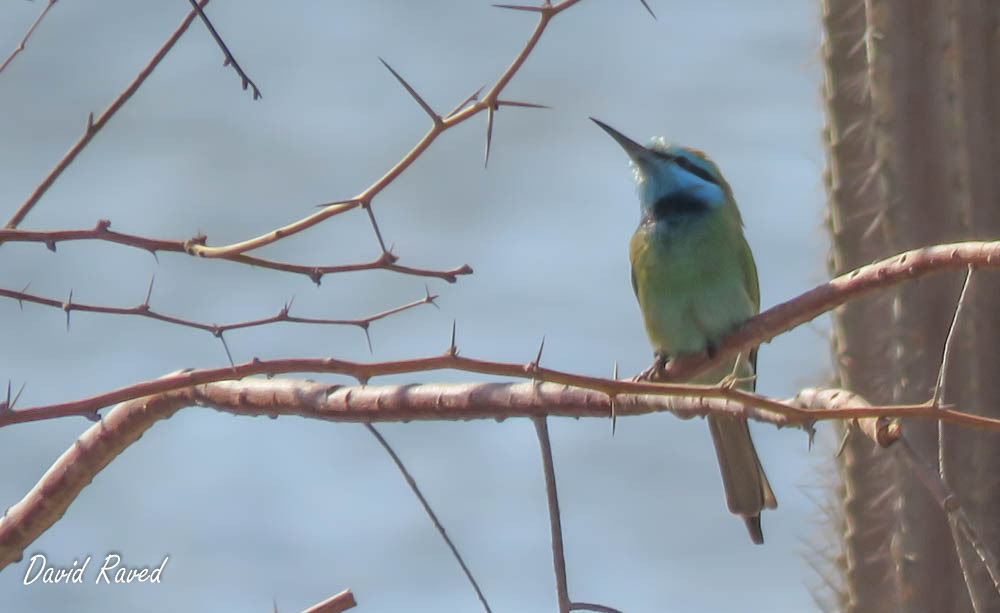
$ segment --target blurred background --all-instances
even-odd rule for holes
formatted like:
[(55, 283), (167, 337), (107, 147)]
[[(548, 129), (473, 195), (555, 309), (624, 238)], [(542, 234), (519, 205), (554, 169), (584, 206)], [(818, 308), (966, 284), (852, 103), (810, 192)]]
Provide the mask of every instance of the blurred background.
[[(501, 109), (496, 116), (489, 167), (483, 170), (484, 115), (447, 132), (374, 203), (383, 235), (405, 265), (436, 269), (469, 264), (476, 272), (452, 284), (380, 271), (327, 276), (318, 288), (306, 278), (231, 264), (96, 243), (63, 243), (54, 254), (36, 243), (0, 246), (0, 287), (114, 306), (138, 305), (155, 274), (151, 305), (162, 312), (219, 324), (271, 315), (294, 296), (293, 314), (357, 318), (423, 297), (426, 283), (439, 302), (372, 324), (373, 354), (359, 329), (278, 325), (227, 334), (235, 361), (308, 355), (384, 361), (439, 353), (447, 347), (453, 319), (462, 354), (503, 361), (529, 361), (545, 336), (544, 365), (588, 375), (635, 374), (652, 358), (628, 280), (627, 243), (639, 216), (626, 156), (587, 116), (596, 116), (641, 142), (656, 134), (709, 152), (734, 188), (759, 269), (764, 308), (788, 299), (825, 279), (818, 8), (813, 3), (781, 0), (748, 3), (651, 1), (655, 22), (637, 1), (586, 0), (556, 18), (503, 97), (547, 104), (553, 110)], [(26, 229), (90, 228), (102, 217), (124, 232), (179, 240), (204, 232), (212, 245), (248, 238), (310, 214), (317, 203), (352, 197), (388, 170), (426, 132), (428, 118), (377, 60), (384, 57), (441, 113), (499, 75), (528, 38), (536, 17), (478, 2), (217, 2), (206, 12), (264, 97), (255, 103), (197, 20), (144, 85), (51, 188), (21, 226)], [(480, 609), (474, 592), (386, 454), (360, 425), (246, 418), (193, 407), (152, 428), (88, 486), (60, 521), (27, 549), (25, 560), (0, 572), (0, 610), (299, 610), (346, 588), (354, 590), (361, 611)], [(751, 545), (742, 522), (728, 513), (706, 424), (665, 414), (619, 420), (613, 438), (609, 420), (551, 420), (571, 597), (633, 611), (801, 611), (815, 608), (810, 591), (823, 583), (805, 562), (810, 543), (824, 540), (820, 508), (833, 441), (825, 423), (811, 452), (804, 432), (754, 424), (751, 429), (781, 506), (763, 516), (766, 546)], [(556, 607), (546, 507), (537, 445), (530, 421), (387, 424), (379, 427), (407, 464), (497, 611), (553, 611)], [(190, 8), (186, 2), (58, 3), (0, 79), (0, 191), (6, 220), (82, 132), (88, 112), (100, 113), (148, 61)], [(24, 388), (18, 407), (75, 399), (184, 368), (226, 365), (222, 344), (206, 333), (134, 318), (74, 313), (68, 332), (61, 310), (0, 301), (0, 377)], [(15, 504), (90, 423), (74, 418), (0, 428), (0, 507)], [(760, 351), (758, 392), (783, 398), (829, 379), (827, 323), (822, 319), (781, 336)], [(315, 265), (368, 261), (380, 254), (366, 215), (358, 209), (256, 253), (264, 257)], [(160, 585), (21, 585), (30, 555), (40, 552), (61, 567), (91, 555), (90, 578), (109, 551), (136, 567), (169, 560)], [(44, 3), (9, 2), (1, 10), (0, 53), (14, 49)], [(485, 380), (477, 374), (442, 372), (378, 379), (372, 383)]]

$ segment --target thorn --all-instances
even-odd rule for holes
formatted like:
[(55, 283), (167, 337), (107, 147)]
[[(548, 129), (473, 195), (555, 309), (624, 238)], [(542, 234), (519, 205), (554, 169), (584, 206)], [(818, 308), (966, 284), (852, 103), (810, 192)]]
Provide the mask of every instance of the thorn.
[(72, 308), (72, 302), (73, 290), (71, 289), (69, 293), (68, 301), (63, 304), (63, 309), (66, 314), (66, 330), (69, 331), (70, 329), (70, 315)]
[(453, 324), (451, 333), (451, 337), (450, 346), (447, 353), (452, 357), (457, 356), (458, 352), (456, 344), (456, 320), (453, 320)]
[(547, 105), (541, 104), (508, 100), (496, 100), (496, 106), (509, 106), (527, 108), (548, 109), (552, 109), (552, 107)]
[(220, 331), (216, 335), (220, 340), (223, 346), (229, 362), (231, 367), (235, 368), (235, 364), (231, 354), (230, 350), (226, 341), (224, 337), (224, 333)]
[(514, 5), (510, 4), (493, 4), (492, 6), (499, 8), (523, 11), (534, 12), (541, 13), (551, 9), (551, 5), (545, 6)]
[(111, 221), (107, 219), (99, 219), (95, 227), (95, 231), (103, 233), (108, 231), (111, 225)]
[(370, 221), (383, 254), (388, 254), (394, 262), (396, 258), (391, 255), (391, 250), (387, 249), (384, 242), (378, 225), (375, 219), (372, 206), (369, 200), (368, 202), (362, 203), (362, 206), (366, 211), (369, 217)]
[(88, 133), (92, 131), (93, 130), (94, 122), (94, 115), (92, 111), (88, 114), (86, 129)]
[(640, 0), (640, 1), (644, 7), (654, 20), (658, 20), (655, 14), (650, 7), (647, 2), (647, 0)]
[(402, 85), (428, 115), (436, 125), (441, 123), (441, 117), (433, 111), (433, 110), (413, 88), (383, 59), (379, 57), (379, 61), (385, 66)]
[(484, 168), (488, 167), (488, 162), (490, 153), (492, 133), (494, 117), (494, 107), (491, 105), (487, 110), (487, 122), (486, 139), (484, 163)]
[(535, 360), (530, 365), (532, 370), (537, 370), (539, 366), (540, 360), (544, 347), (545, 338), (543, 334), (536, 356)]
[(92, 412), (84, 415), (85, 418), (92, 422), (100, 422), (101, 418), (100, 414), (96, 410)]
[(439, 295), (432, 295), (430, 294), (428, 285), (425, 282), (425, 296), (424, 301), (431, 304), (436, 308), (440, 310), (439, 305), (435, 302)]
[(361, 325), (365, 334), (370, 354), (373, 354), (373, 348), (371, 339), (369, 326), (367, 322)]
[[(19, 310), (23, 312), (23, 299), (20, 297), (18, 297)], [(30, 282), (28, 282), (24, 287), (21, 292), (22, 294), (26, 293), (30, 286)]]
[(314, 269), (308, 273), (310, 279), (317, 287), (321, 285), (321, 281), (324, 274), (318, 269)]
[(46, 248), (52, 252), (56, 252), (57, 248), (56, 243), (54, 240), (46, 240), (45, 243)]
[(155, 272), (151, 277), (150, 283), (149, 283), (146, 296), (144, 301), (141, 306), (148, 310), (150, 302), (152, 289), (155, 279)]
[(445, 116), (446, 119), (452, 117), (460, 111), (467, 105), (474, 100), (478, 100), (478, 96), (486, 86), (484, 85), (477, 89), (474, 93), (464, 100), (452, 110)]
[[(611, 415), (612, 431), (612, 436), (614, 437), (616, 430), (616, 395), (609, 395)], [(619, 366), (617, 360), (615, 360), (613, 372), (613, 379), (617, 381), (619, 377)]]
[[(25, 388), (27, 382), (22, 382), (22, 384), (18, 391), (15, 395), (13, 399), (9, 401), (8, 406), (9, 409), (13, 409), (18, 401), (20, 396)], [(8, 391), (8, 399), (9, 397), (9, 389)]]
[(802, 427), (806, 431), (808, 436), (807, 449), (810, 452), (815, 441), (816, 431), (814, 422), (805, 422)]

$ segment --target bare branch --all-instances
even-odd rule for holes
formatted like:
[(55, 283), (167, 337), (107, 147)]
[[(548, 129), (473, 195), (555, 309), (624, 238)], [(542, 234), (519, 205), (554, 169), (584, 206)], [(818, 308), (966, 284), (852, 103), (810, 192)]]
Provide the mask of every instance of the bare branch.
[(688, 354), (672, 357), (658, 381), (679, 381), (688, 380), (697, 374), (725, 362), (740, 351), (747, 351), (852, 299), (914, 278), (933, 273), (970, 267), (1000, 268), (1000, 241), (981, 242), (971, 241), (918, 248), (860, 268), (822, 284), (790, 300), (775, 306), (748, 320), (716, 344), (714, 357), (710, 358), (705, 354)]
[[(824, 410), (799, 409), (792, 401), (779, 401), (742, 390), (718, 386), (666, 384), (605, 379), (540, 368), (530, 373), (524, 364), (500, 363), (464, 357), (450, 351), (442, 356), (383, 362), (364, 363), (326, 358), (294, 358), (264, 361), (257, 359), (230, 367), (185, 371), (158, 379), (139, 383), (75, 401), (32, 407), (0, 414), (0, 426), (74, 415), (92, 418), (100, 408), (132, 399), (179, 390), (194, 385), (236, 380), (256, 375), (274, 376), (300, 372), (341, 374), (349, 376), (364, 384), (373, 376), (448, 369), (519, 378), (530, 378), (595, 392), (575, 397), (572, 389), (558, 388), (566, 394), (545, 400), (549, 403), (535, 406), (535, 396), (527, 398), (505, 396), (498, 401), (512, 404), (478, 404), (471, 406), (458, 400), (447, 406), (441, 406), (441, 393), (451, 393), (461, 398), (470, 389), (481, 389), (475, 384), (413, 386), (412, 391), (399, 397), (376, 395), (376, 406), (362, 408), (356, 401), (370, 392), (348, 390), (343, 407), (338, 406), (337, 419), (344, 421), (403, 421), (417, 419), (491, 419), (542, 415), (589, 416), (607, 418), (610, 412), (610, 396), (616, 396), (616, 415), (634, 415), (663, 410), (672, 411), (682, 417), (712, 414), (739, 416), (784, 426), (808, 427), (820, 420), (847, 420), (868, 417), (904, 417), (947, 421), (988, 431), (1000, 431), (1000, 420), (965, 413), (949, 408), (936, 408), (927, 404), (847, 407)], [(628, 398), (632, 395), (669, 396), (666, 405), (650, 405)], [(430, 390), (427, 398), (413, 394)]]
[(415, 495), (442, 538), (451, 551), (474, 590), (487, 613), (491, 613), (491, 609), (482, 591), (453, 542), (448, 535), (411, 475), (393, 449), (382, 435), (369, 423), (364, 423), (365, 427), (373, 435), (390, 457)]
[(341, 592), (323, 601), (304, 610), (302, 613), (340, 613), (356, 606), (356, 602), (353, 594), (349, 589)]
[(959, 322), (964, 307), (966, 303), (967, 292), (971, 283), (973, 271), (973, 266), (970, 264), (958, 299), (952, 321), (948, 331), (942, 353), (942, 357), (936, 382), (931, 402), (935, 405), (939, 404), (943, 398), (946, 384), (946, 374), (952, 353), (952, 341)]
[[(610, 400), (606, 393), (547, 383), (419, 385), (346, 387), (311, 381), (276, 379), (257, 379), (201, 384), (206, 371), (182, 371), (145, 384), (145, 393), (120, 404), (87, 431), (62, 455), (29, 493), (0, 519), (0, 568), (19, 559), (24, 549), (59, 518), (75, 497), (109, 463), (157, 421), (168, 418), (184, 406), (208, 406), (242, 415), (294, 415), (330, 421), (374, 422), (390, 420), (504, 418), (518, 416), (537, 418), (554, 415), (607, 417)], [(747, 417), (784, 425), (801, 425), (822, 418), (844, 418), (845, 411), (805, 411), (796, 416), (785, 416), (721, 398), (698, 398), (694, 389), (689, 397), (663, 397), (647, 394), (645, 390), (667, 387), (647, 383), (617, 382), (625, 388), (640, 389), (639, 394), (617, 395), (616, 404), (620, 416), (668, 410), (684, 418), (712, 413)], [(924, 405), (925, 416), (944, 420), (953, 412)], [(33, 411), (0, 412), (0, 424), (18, 420), (17, 415)], [(314, 370), (300, 361), (290, 360), (283, 366), (290, 370)], [(442, 356), (443, 363), (469, 362), (467, 358)], [(247, 364), (223, 370), (242, 376)], [(180, 388), (169, 387), (181, 379), (188, 384)], [(1000, 431), (1000, 421), (990, 420), (995, 431)]]
[(558, 604), (560, 613), (568, 613), (570, 609), (561, 524), (553, 460), (547, 425), (545, 417), (537, 417), (532, 420), (534, 424), (540, 448), (550, 525), (552, 552)]
[(25, 49), (27, 41), (57, 0), (50, 0), (35, 20), (28, 29), (20, 42), (0, 66), (0, 74), (11, 63), (15, 56)]
[(243, 91), (247, 90), (248, 84), (252, 89), (253, 100), (261, 99), (262, 95), (255, 83), (249, 77), (240, 66), (219, 34), (203, 10), (196, 0), (189, 0), (193, 8), (197, 13), (222, 51), (225, 57), (224, 66), (231, 64), (241, 80), (241, 84)]
[[(112, 102), (95, 121), (92, 113), (89, 115), (87, 125), (83, 135), (79, 139), (41, 182), (5, 225), (6, 228), (16, 228), (59, 176), (120, 108), (128, 101), (176, 43), (191, 24), (199, 12), (193, 9), (187, 15), (174, 32), (161, 47), (128, 87)], [(202, 8), (208, 4), (209, 0), (202, 0), (197, 4)]]
[[(206, 238), (203, 234), (187, 240), (173, 240), (152, 238), (110, 230), (111, 224), (109, 220), (101, 219), (90, 229), (42, 231), (0, 228), (0, 244), (7, 242), (32, 242), (41, 243), (54, 252), (58, 243), (81, 240), (95, 240), (114, 243), (148, 251), (156, 257), (158, 252), (183, 253), (193, 255), (193, 245), (205, 244)], [(449, 270), (433, 270), (399, 265), (397, 256), (385, 252), (376, 259), (368, 262), (352, 264), (321, 266), (292, 264), (241, 254), (233, 254), (217, 258), (237, 263), (307, 276), (318, 285), (324, 275), (369, 270), (386, 270), (408, 275), (439, 278), (451, 283), (456, 282), (458, 276), (472, 274), (472, 268), (466, 265)], [(328, 207), (344, 203), (329, 203), (320, 206)]]
[(987, 572), (997, 593), (1000, 593), (1000, 565), (995, 555), (984, 543), (978, 532), (973, 526), (961, 506), (958, 498), (943, 479), (939, 476), (938, 471), (927, 465), (903, 437), (900, 445), (896, 446), (898, 455), (929, 491), (946, 514), (949, 520), (965, 538), (968, 543), (973, 549)]

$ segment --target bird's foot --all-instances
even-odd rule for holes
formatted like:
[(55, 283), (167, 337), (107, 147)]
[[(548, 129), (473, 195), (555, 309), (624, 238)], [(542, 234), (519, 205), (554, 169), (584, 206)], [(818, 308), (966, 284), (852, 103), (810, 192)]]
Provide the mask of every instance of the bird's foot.
[(723, 378), (719, 383), (719, 387), (725, 390), (731, 390), (744, 383), (751, 383), (757, 380), (757, 375), (743, 376), (744, 377), (738, 376), (734, 373), (730, 373)]
[(654, 382), (662, 378), (664, 369), (668, 361), (668, 357), (664, 354), (660, 352), (656, 352), (654, 361), (652, 365), (631, 379), (634, 382), (639, 382), (650, 381)]
[[(725, 376), (719, 383), (720, 388), (727, 390), (731, 390), (744, 383), (754, 383), (757, 377), (756, 374), (745, 376), (740, 376), (739, 373), (740, 366), (743, 362), (743, 355), (742, 351), (735, 360), (732, 372)], [(709, 356), (712, 357), (712, 346), (710, 345)]]

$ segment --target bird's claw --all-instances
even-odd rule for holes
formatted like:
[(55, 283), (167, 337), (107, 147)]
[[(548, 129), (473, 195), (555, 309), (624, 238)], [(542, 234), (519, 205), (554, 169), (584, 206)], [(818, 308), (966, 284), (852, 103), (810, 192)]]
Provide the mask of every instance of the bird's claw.
[(665, 354), (657, 353), (652, 365), (631, 379), (634, 382), (656, 381), (662, 378), (663, 372), (668, 360)]

